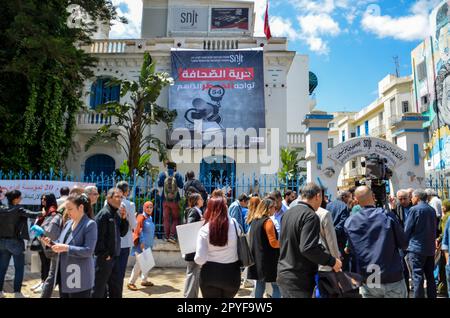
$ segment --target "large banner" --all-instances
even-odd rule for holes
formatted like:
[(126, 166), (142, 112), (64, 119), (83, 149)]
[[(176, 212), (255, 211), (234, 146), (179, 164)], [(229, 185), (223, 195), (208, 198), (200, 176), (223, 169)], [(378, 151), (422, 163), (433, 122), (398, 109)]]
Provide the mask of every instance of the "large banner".
[[(171, 55), (172, 67), (172, 73), (175, 83), (170, 89), (169, 100), (169, 108), (177, 110), (178, 115), (173, 126), (174, 130), (169, 138), (171, 146), (179, 143), (182, 138), (185, 147), (187, 146), (186, 142), (192, 141), (192, 146), (199, 141), (198, 136), (201, 132), (201, 146), (246, 148), (264, 145), (265, 115), (263, 53), (262, 48), (253, 50), (215, 51), (174, 50)], [(245, 135), (244, 140), (237, 140), (227, 137), (234, 133), (240, 136)], [(189, 131), (190, 141), (186, 136), (186, 131)]]
[(76, 186), (79, 187), (95, 186), (95, 183), (82, 183), (76, 182), (58, 181), (36, 180), (0, 180), (0, 202), (6, 203), (5, 195), (7, 191), (18, 190), (22, 193), (22, 199), (21, 204), (26, 205), (40, 205), (41, 203), (40, 199), (43, 194), (48, 193), (53, 193), (58, 199), (60, 196), (60, 189), (63, 187), (68, 187), (70, 189)]
[(211, 8), (211, 30), (234, 30), (245, 31), (249, 30), (249, 8)]

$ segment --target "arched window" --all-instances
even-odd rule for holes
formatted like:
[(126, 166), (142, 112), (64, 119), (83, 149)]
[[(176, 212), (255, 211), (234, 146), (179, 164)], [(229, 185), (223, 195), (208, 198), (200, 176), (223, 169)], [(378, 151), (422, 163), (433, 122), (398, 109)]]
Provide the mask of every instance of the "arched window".
[(111, 176), (115, 169), (115, 160), (111, 156), (103, 154), (98, 154), (90, 157), (86, 160), (85, 165), (85, 170), (84, 172), (86, 177), (90, 177), (93, 172), (94, 177), (100, 176), (103, 171), (104, 176), (107, 177)]
[(90, 103), (90, 109), (96, 109), (100, 105), (113, 101), (120, 101), (120, 85), (112, 85), (114, 86), (109, 85), (110, 78), (101, 77), (96, 80), (91, 86)]

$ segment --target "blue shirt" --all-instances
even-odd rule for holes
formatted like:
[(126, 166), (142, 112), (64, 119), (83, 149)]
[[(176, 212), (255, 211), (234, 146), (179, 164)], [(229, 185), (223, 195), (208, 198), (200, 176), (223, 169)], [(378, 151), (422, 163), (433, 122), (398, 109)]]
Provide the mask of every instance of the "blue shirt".
[(229, 215), (230, 217), (235, 219), (241, 227), (243, 229), (245, 229), (245, 222), (244, 220), (242, 208), (243, 208), (238, 200), (236, 200), (230, 205), (229, 210)]
[(326, 210), (330, 212), (332, 216), (337, 238), (338, 244), (342, 247), (346, 242), (346, 235), (344, 229), (344, 225), (350, 214), (348, 207), (343, 201), (339, 200), (335, 200), (327, 204)]
[[(441, 249), (445, 251), (449, 252), (450, 242), (450, 219), (449, 219), (446, 224), (445, 229), (443, 235), (442, 245)], [(447, 264), (448, 265), (450, 265), (450, 256)]]
[(150, 248), (152, 248), (154, 243), (155, 229), (155, 225), (152, 219), (152, 216), (147, 215), (144, 211), (143, 214), (146, 218), (144, 221), (142, 230), (139, 237), (139, 242), (138, 246), (133, 246), (132, 252), (131, 255), (135, 255), (136, 251), (138, 253), (142, 253), (142, 250), (140, 244), (144, 243), (144, 247), (145, 249)]
[(283, 204), (281, 208), (281, 209), (272, 216), (271, 219), (273, 222), (278, 235), (278, 237), (280, 237), (281, 229), (281, 221), (282, 217), (287, 210), (287, 209)]
[(405, 223), (408, 217), (409, 213), (409, 212), (411, 208), (412, 207), (403, 207), (405, 220)]
[(403, 230), (395, 215), (381, 208), (371, 207), (365, 207), (358, 213), (352, 214), (346, 221), (344, 225), (344, 229), (348, 238), (349, 245), (356, 262), (356, 269), (358, 273), (367, 279), (374, 272), (371, 266), (376, 265), (380, 267), (381, 281), (382, 284), (394, 283), (403, 279), (403, 272), (402, 261), (399, 250), (407, 248), (407, 240)]
[(405, 225), (405, 233), (409, 242), (407, 250), (409, 252), (415, 253), (424, 256), (435, 256), (435, 251), (436, 229), (437, 225), (436, 212), (431, 206), (424, 202), (420, 201), (418, 204), (410, 208), (408, 216)]

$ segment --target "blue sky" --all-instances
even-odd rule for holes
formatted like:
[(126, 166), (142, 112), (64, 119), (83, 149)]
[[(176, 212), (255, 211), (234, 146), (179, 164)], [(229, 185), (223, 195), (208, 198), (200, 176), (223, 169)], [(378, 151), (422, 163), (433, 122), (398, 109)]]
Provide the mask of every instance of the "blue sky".
[[(399, 56), (400, 74), (404, 76), (411, 74), (411, 52), (429, 33), (428, 16), (432, 10), (441, 0), (270, 0), (270, 23), (273, 36), (288, 36), (290, 49), (310, 56), (310, 70), (318, 75), (319, 85), (316, 90), (317, 108), (329, 111), (356, 111), (368, 105), (377, 98), (377, 83), (388, 74), (395, 72), (394, 56)], [(131, 23), (127, 25), (114, 25), (110, 37), (119, 38), (139, 38), (142, 2), (138, 0), (113, 0), (114, 4), (119, 6), (119, 12), (127, 17)], [(255, 34), (262, 35), (264, 15), (266, 0), (255, 0), (256, 19)]]

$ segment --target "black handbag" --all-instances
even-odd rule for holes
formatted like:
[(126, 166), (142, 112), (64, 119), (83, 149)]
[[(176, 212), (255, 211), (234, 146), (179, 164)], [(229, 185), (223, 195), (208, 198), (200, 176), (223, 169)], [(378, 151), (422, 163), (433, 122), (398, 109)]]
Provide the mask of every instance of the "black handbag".
[[(235, 221), (233, 219), (233, 222), (235, 229), (237, 237), (237, 251), (238, 257), (240, 264), (241, 267), (247, 267), (251, 266), (255, 264), (254, 259), (248, 244), (245, 234), (240, 234), (238, 233)], [(244, 233), (243, 232), (241, 228), (241, 233)]]
[(318, 283), (319, 291), (326, 294), (326, 296), (331, 297), (350, 298), (358, 297), (359, 293), (358, 292), (359, 288), (362, 284), (363, 279), (361, 275), (355, 273), (347, 272), (336, 272), (332, 271), (330, 272), (319, 272), (319, 278)]
[(43, 251), (43, 249), (42, 245), (40, 241), (36, 236), (31, 242), (30, 246), (30, 250), (32, 251), (36, 251), (38, 252)]

